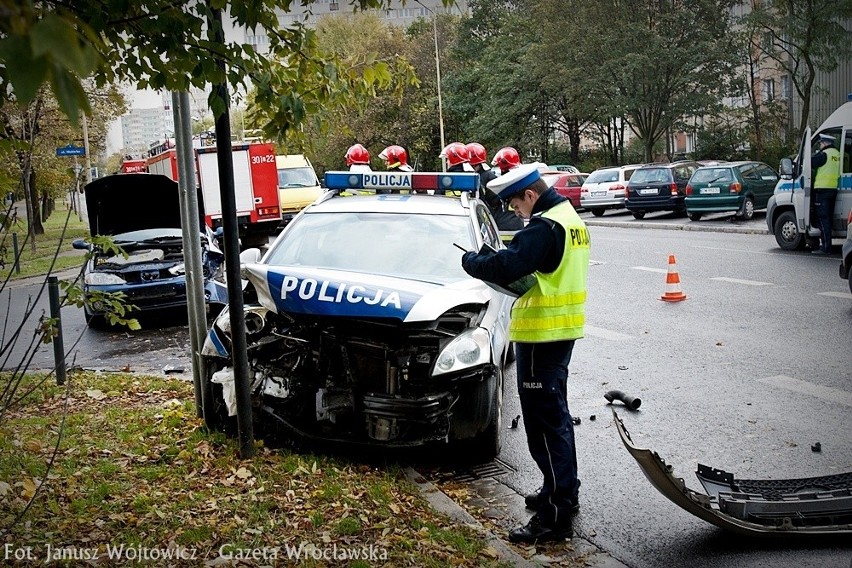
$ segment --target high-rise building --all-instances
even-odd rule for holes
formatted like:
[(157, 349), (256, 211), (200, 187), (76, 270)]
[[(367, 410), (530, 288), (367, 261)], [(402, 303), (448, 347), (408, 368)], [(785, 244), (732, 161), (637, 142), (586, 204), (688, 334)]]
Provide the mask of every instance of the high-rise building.
[(151, 142), (173, 136), (172, 114), (170, 109), (163, 106), (159, 106), (151, 108), (134, 108), (127, 114), (121, 117), (121, 127), (123, 150), (124, 155), (139, 156), (144, 155), (147, 151)]

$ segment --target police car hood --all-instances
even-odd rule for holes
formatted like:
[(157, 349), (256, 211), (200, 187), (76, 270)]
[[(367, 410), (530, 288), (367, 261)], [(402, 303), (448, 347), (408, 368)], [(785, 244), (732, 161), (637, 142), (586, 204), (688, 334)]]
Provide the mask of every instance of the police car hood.
[(408, 322), (434, 321), (451, 308), (465, 304), (486, 304), (492, 297), (493, 292), (483, 282), (470, 278), (446, 284), (386, 276), (370, 275), (361, 273), (309, 267), (274, 266), (261, 264), (244, 264), (241, 268), (242, 276), (254, 285), (260, 303), (269, 310), (294, 314), (364, 318), (385, 318)]

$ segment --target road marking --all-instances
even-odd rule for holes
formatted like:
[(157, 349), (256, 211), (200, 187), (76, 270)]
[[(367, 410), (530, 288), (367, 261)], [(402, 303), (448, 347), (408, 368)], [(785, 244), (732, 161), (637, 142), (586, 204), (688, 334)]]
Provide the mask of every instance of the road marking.
[(635, 338), (632, 336), (586, 324), (584, 327), (586, 335), (613, 341), (623, 341), (633, 339)]
[(834, 292), (822, 292), (817, 294), (819, 295), (847, 299), (852, 299), (852, 293)]
[(772, 285), (772, 283), (767, 282), (755, 281), (739, 279), (724, 277), (711, 277), (710, 280), (722, 281), (727, 282), (747, 285), (758, 286), (763, 286)]
[(833, 402), (852, 407), (852, 393), (838, 389), (823, 386), (782, 375), (775, 376), (758, 379), (759, 382), (794, 392), (810, 395), (828, 402)]
[(630, 268), (633, 268), (631, 269), (660, 273), (667, 273), (669, 269), (665, 269), (646, 267), (639, 266), (635, 266)]

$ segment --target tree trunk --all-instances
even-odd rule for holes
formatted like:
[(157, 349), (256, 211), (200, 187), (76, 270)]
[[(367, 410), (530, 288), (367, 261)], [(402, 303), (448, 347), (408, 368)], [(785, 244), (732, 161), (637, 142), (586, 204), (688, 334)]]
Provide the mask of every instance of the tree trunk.
[(42, 205), (41, 201), (39, 198), (36, 183), (36, 178), (35, 171), (30, 167), (29, 176), (29, 188), (33, 205), (34, 216), (29, 221), (34, 235), (43, 235), (45, 231), (43, 226)]

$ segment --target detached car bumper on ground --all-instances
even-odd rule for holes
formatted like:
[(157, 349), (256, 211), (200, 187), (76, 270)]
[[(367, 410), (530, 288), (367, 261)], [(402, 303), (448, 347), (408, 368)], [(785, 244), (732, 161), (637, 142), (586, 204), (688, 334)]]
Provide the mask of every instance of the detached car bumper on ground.
[[(247, 282), (244, 297), (254, 419), (301, 439), (380, 447), (414, 447), (436, 442), (454, 442), (479, 459), (491, 459), (499, 452), (504, 360), (509, 349), (507, 330), (511, 299), (463, 273), (458, 245), (472, 251), (486, 242), (494, 248), (502, 248), (495, 223), (484, 203), (470, 196), (396, 194), (339, 196), (339, 190), (359, 190), (365, 175), (330, 171), (325, 179), (330, 191), (291, 222), (261, 259), (258, 252), (244, 251), (242, 273)], [(221, 424), (227, 424), (236, 407), (227, 401), (233, 392), (229, 314), (226, 309), (214, 323), (203, 348)], [(382, 173), (386, 188), (405, 192), (429, 173)], [(471, 191), (479, 187), (477, 174), (453, 174), (469, 181)], [(338, 174), (353, 180), (353, 184), (341, 189)]]

